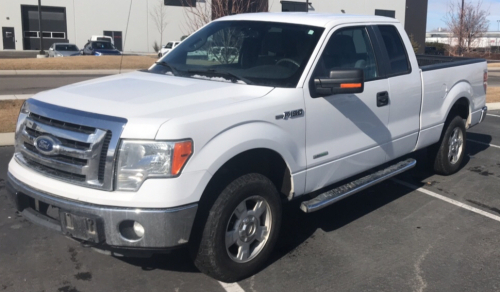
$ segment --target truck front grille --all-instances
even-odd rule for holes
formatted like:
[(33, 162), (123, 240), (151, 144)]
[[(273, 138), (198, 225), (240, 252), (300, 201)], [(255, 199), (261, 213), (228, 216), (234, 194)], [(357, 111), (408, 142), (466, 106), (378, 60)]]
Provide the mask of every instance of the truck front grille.
[[(16, 133), (16, 156), (17, 161), (34, 170), (44, 175), (71, 183), (99, 189), (112, 190), (114, 154), (118, 139), (114, 139), (112, 130), (99, 127), (93, 127), (46, 116), (32, 112), (20, 114), (20, 124)], [(41, 149), (37, 145), (38, 139), (48, 139), (54, 150), (49, 151)], [(103, 127), (112, 118), (104, 116)], [(123, 128), (123, 123), (118, 123), (120, 131), (116, 134), (120, 135)], [(116, 123), (110, 122), (110, 128), (117, 129)], [(77, 116), (78, 121), (87, 121)], [(96, 119), (88, 120), (92, 123), (96, 123)], [(67, 119), (67, 114), (61, 115)]]

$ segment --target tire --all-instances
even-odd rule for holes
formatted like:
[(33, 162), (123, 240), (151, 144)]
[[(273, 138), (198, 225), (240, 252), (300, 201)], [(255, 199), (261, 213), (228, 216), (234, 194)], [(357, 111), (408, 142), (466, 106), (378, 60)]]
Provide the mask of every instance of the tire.
[(267, 261), (273, 249), (278, 237), (281, 220), (281, 203), (279, 194), (271, 181), (266, 177), (260, 174), (253, 173), (243, 175), (229, 183), (220, 194), (210, 210), (198, 242), (192, 245), (197, 247), (197, 251), (192, 251), (196, 267), (204, 273), (220, 281), (229, 282), (235, 282), (250, 276), (257, 272)]
[(466, 144), (466, 132), (464, 120), (459, 115), (447, 120), (445, 124), (445, 128), (438, 143), (429, 149), (430, 161), (433, 165), (433, 169), (437, 174), (446, 175), (450, 175), (456, 173), (460, 169), (464, 156)]

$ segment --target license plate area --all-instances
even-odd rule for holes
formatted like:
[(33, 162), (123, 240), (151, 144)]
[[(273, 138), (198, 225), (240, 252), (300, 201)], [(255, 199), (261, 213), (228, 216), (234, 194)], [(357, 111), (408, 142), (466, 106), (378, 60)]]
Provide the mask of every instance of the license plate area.
[(97, 217), (93, 217), (86, 215), (81, 215), (72, 213), (64, 210), (60, 210), (60, 214), (61, 230), (65, 235), (82, 240), (94, 243), (99, 243), (104, 240), (103, 233), (103, 224), (101, 219)]

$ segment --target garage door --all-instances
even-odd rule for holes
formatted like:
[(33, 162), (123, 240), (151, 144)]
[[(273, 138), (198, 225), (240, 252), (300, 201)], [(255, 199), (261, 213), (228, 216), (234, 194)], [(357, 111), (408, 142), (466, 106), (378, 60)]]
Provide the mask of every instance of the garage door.
[[(66, 8), (62, 7), (56, 7), (42, 6), (42, 18), (43, 40), (43, 49), (46, 50), (54, 43), (67, 43), (67, 33)], [(39, 16), (38, 11), (38, 6), (32, 5), (21, 5), (23, 36), (23, 46), (24, 50), (40, 50)]]

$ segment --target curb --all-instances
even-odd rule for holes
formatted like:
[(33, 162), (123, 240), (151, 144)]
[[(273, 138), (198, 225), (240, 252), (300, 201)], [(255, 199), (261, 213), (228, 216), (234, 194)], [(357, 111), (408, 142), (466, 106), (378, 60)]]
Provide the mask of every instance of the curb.
[[(120, 73), (120, 70), (116, 69), (99, 69), (97, 70), (0, 70), (0, 75), (115, 75)], [(121, 69), (121, 73), (127, 73), (137, 71), (136, 69)]]
[(15, 137), (14, 139), (15, 133), (11, 132), (13, 133), (0, 133), (0, 146), (9, 146), (14, 145)]
[(495, 102), (497, 103), (487, 103), (486, 106), (488, 107), (488, 111), (493, 110), (500, 110), (500, 102)]
[(30, 98), (35, 94), (16, 94), (14, 95), (0, 95), (0, 101), (3, 100), (25, 100)]

